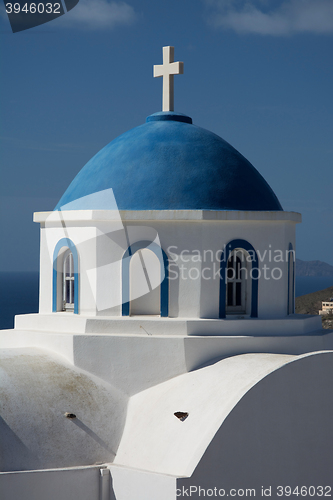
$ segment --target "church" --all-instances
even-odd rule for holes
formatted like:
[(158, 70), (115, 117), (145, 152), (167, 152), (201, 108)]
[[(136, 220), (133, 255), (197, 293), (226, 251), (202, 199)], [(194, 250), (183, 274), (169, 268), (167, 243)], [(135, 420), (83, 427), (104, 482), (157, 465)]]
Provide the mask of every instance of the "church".
[(174, 47), (163, 47), (163, 64), (154, 66), (154, 76), (163, 78), (162, 111), (148, 116), (145, 123), (119, 136), (97, 153), (78, 173), (52, 212), (35, 212), (34, 221), (40, 225), (40, 278), (39, 313), (15, 316), (15, 329), (0, 331), (0, 500), (173, 500), (180, 498), (263, 496), (332, 496), (333, 438), (333, 332), (322, 329), (320, 316), (295, 315), (295, 232), (302, 215), (285, 211), (271, 188), (250, 162), (221, 137), (194, 124), (189, 116), (174, 111), (174, 76), (183, 73), (184, 63), (174, 61)]

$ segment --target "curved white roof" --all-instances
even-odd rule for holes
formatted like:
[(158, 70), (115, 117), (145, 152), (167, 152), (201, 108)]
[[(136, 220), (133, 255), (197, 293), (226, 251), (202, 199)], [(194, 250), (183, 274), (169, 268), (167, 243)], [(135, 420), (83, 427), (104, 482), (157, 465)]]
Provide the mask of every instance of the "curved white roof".
[[(78, 466), (113, 461), (122, 433), (126, 415), (127, 397), (110, 385), (70, 365), (60, 357), (36, 348), (0, 349), (0, 356), (0, 471), (8, 471)], [(66, 412), (75, 414), (76, 418), (71, 419), (64, 416)]]
[[(191, 475), (217, 432), (226, 418), (247, 392), (271, 373), (295, 361), (315, 356), (323, 353), (316, 353), (298, 356), (275, 354), (258, 354), (239, 355), (222, 360), (213, 365), (179, 376), (136, 395), (131, 398), (123, 437), (114, 463), (120, 465), (173, 475), (179, 477)], [(174, 413), (179, 411), (190, 414), (183, 422), (175, 417)]]

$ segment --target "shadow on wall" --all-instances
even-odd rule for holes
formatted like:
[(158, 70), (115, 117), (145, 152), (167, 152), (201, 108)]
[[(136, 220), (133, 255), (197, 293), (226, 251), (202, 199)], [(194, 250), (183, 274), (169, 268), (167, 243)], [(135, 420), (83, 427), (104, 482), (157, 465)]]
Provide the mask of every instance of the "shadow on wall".
[(81, 429), (88, 435), (97, 443), (106, 450), (110, 453), (116, 456), (116, 454), (110, 447), (106, 441), (101, 439), (101, 438), (79, 419), (77, 418), (76, 418), (72, 420), (72, 423), (79, 427)]
[[(33, 453), (19, 438), (10, 428), (0, 415), (0, 430), (1, 442), (0, 465), (0, 471), (3, 472), (20, 470), (24, 468), (27, 463), (31, 464), (31, 468), (34, 469), (40, 468), (41, 464), (36, 454)], [(15, 449), (15, 457), (11, 461), (11, 457), (14, 457), (13, 448)]]

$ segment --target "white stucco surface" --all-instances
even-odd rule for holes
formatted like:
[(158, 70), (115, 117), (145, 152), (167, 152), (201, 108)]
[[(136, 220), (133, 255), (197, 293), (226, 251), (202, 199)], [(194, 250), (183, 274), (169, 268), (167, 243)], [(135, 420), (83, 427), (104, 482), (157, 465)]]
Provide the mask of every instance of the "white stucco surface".
[[(48, 350), (60, 355), (70, 363), (90, 373), (112, 385), (127, 394), (132, 395), (184, 373), (194, 370), (223, 358), (248, 353), (268, 353), (297, 355), (309, 352), (333, 349), (333, 332), (321, 330), (310, 335), (278, 336), (200, 336), (150, 335), (145, 332), (140, 334), (75, 334), (68, 332), (60, 332), (25, 330), (4, 330), (0, 332), (0, 348), (16, 348), (35, 347)], [(142, 323), (148, 332), (151, 332), (146, 323)]]
[(279, 318), (243, 318), (231, 317), (222, 320), (216, 319), (170, 318), (162, 318), (155, 315), (149, 316), (142, 315), (130, 317), (110, 317), (106, 316), (94, 318), (82, 315), (76, 315), (72, 313), (61, 312), (54, 314), (33, 314), (19, 315), (15, 317), (15, 328), (19, 330), (25, 330), (73, 333), (89, 333), (141, 335), (146, 329), (147, 335), (204, 336), (238, 336), (242, 335), (261, 336), (286, 336), (314, 334), (322, 332), (321, 318), (317, 315), (304, 315), (294, 314)]
[(300, 356), (264, 378), (246, 393), (224, 421), (207, 448), (191, 477), (177, 480), (179, 498), (188, 498), (182, 489), (192, 487), (192, 498), (197, 499), (204, 497), (203, 493), (199, 494), (199, 486), (204, 490), (216, 488), (225, 490), (225, 497), (235, 495), (235, 490), (241, 490), (236, 497), (250, 496), (249, 489), (253, 489), (251, 497), (263, 498), (262, 487), (266, 490), (266, 494), (275, 499), (288, 497), (288, 490), (284, 496), (278, 486), (290, 487), (296, 498), (298, 489), (299, 497), (309, 498), (331, 495), (333, 454), (333, 428), (332, 424), (333, 404), (333, 351)]
[(107, 221), (111, 220), (119, 222), (121, 221), (144, 220), (222, 220), (227, 220), (231, 221), (240, 220), (260, 220), (283, 221), (292, 221), (300, 224), (302, 219), (301, 214), (296, 212), (280, 211), (239, 211), (235, 210), (231, 211), (225, 210), (218, 211), (210, 210), (138, 210), (134, 211), (126, 210), (61, 210), (63, 211), (41, 212), (35, 212), (33, 215), (34, 222), (39, 223), (72, 222), (82, 221), (86, 222), (91, 221)]
[(77, 468), (31, 471), (4, 473), (0, 473), (0, 500), (57, 500), (61, 499), (72, 500), (104, 500), (99, 498), (100, 488), (100, 472), (98, 467), (77, 467)]
[[(223, 488), (228, 492), (232, 488), (255, 488), (259, 497), (261, 485), (275, 488), (284, 480), (289, 484), (330, 484), (333, 435), (331, 423), (332, 402), (333, 350), (297, 356), (266, 354), (248, 354), (226, 359), (208, 367), (172, 379), (131, 398), (125, 430), (114, 464), (86, 467), (59, 468), (51, 470), (0, 473), (0, 500), (18, 500), (16, 498), (57, 500), (61, 498), (88, 500), (173, 500), (184, 497), (181, 492), (192, 487), (191, 498), (200, 498), (193, 492), (195, 487), (204, 489)], [(1, 357), (15, 362), (13, 371), (22, 371), (22, 359), (18, 366), (13, 352)], [(36, 358), (43, 354), (26, 350), (24, 356), (34, 356), (39, 376), (41, 361)], [(186, 411), (190, 415), (182, 422), (174, 416), (174, 411)], [(7, 450), (1, 449), (1, 456), (7, 455)], [(15, 452), (22, 453), (22, 446), (19, 451), (14, 443)], [(137, 461), (141, 468), (134, 468)]]
[[(247, 392), (276, 370), (281, 369), (291, 363), (302, 360), (303, 356), (298, 357), (285, 355), (265, 354), (246, 354), (225, 359), (215, 364), (193, 372), (182, 375), (138, 394), (131, 398), (123, 437), (114, 464), (132, 467), (139, 467), (151, 471), (182, 476), (190, 476), (193, 472), (212, 439), (227, 417)], [(187, 420), (181, 421), (175, 417), (174, 412), (188, 412)], [(278, 391), (285, 391), (284, 387), (280, 386)], [(329, 382), (327, 391), (332, 386)], [(316, 356), (316, 354), (310, 354), (305, 356)], [(293, 371), (288, 375), (292, 377)]]
[(109, 468), (111, 473), (112, 483), (111, 499), (113, 492), (115, 500), (176, 500), (176, 478), (168, 475), (151, 473), (145, 471), (132, 469), (110, 465)]
[[(41, 223), (40, 302), (40, 314), (52, 313), (53, 252), (58, 242), (67, 237), (76, 247), (79, 258), (79, 313), (88, 316), (122, 317), (123, 296), (122, 259), (129, 246), (142, 241), (155, 242), (167, 255), (169, 263), (169, 318), (202, 318), (219, 319), (220, 277), (219, 273), (221, 253), (232, 240), (245, 240), (257, 251), (260, 273), (258, 299), (258, 318), (285, 318), (288, 311), (288, 261), (286, 253), (291, 245), (295, 250), (295, 226), (300, 220), (300, 215), (292, 212), (185, 211), (126, 211), (122, 212), (82, 210), (34, 214), (34, 221)], [(144, 279), (140, 278), (136, 294), (146, 295), (150, 291)], [(244, 316), (250, 316), (252, 299), (249, 286)], [(154, 307), (148, 307), (147, 300), (143, 300), (143, 311), (157, 312), (157, 289)], [(150, 281), (154, 282), (156, 272), (149, 274)], [(131, 313), (140, 314), (140, 310), (135, 306)], [(60, 311), (61, 296), (56, 300)], [(137, 289), (132, 280), (131, 290)]]
[(163, 335), (154, 336), (143, 333), (138, 335), (122, 334), (74, 334), (67, 332), (24, 331), (25, 330), (4, 330), (0, 332), (0, 348), (16, 348), (35, 347), (48, 350), (60, 355), (69, 362), (111, 384), (130, 395), (134, 394), (183, 373), (197, 369), (204, 364), (223, 358), (251, 352), (255, 352), (298, 355), (309, 352), (333, 349), (333, 332), (327, 331), (316, 332), (312, 335), (284, 336), (279, 337), (273, 336), (185, 336)]
[[(67, 363), (65, 359), (49, 352), (34, 348), (0, 349), (0, 403), (1, 407), (0, 418), (1, 430), (0, 471), (9, 471), (90, 465), (96, 462), (113, 462), (122, 433), (126, 415), (127, 397), (117, 389), (88, 373)], [(66, 412), (75, 414), (77, 418), (69, 419), (64, 416)]]

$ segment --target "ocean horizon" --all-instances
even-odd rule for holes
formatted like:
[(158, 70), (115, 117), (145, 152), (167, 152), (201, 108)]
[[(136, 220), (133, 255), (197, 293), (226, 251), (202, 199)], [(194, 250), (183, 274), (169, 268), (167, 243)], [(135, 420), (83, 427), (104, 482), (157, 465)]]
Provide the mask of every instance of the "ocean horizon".
[[(2, 272), (0, 275), (0, 329), (10, 329), (14, 327), (14, 316), (19, 314), (38, 313), (39, 285), (39, 272)], [(333, 286), (333, 277), (300, 276), (296, 276), (296, 297), (321, 290)]]

